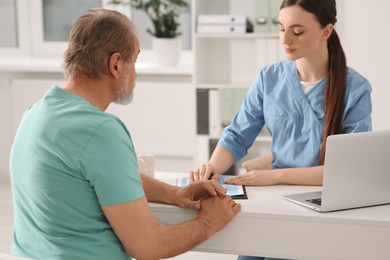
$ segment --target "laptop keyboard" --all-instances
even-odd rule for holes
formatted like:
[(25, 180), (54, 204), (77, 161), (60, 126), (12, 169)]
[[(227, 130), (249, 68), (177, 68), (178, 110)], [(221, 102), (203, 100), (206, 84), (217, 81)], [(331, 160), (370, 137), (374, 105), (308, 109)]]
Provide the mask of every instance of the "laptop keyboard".
[(311, 199), (305, 201), (315, 204), (320, 205), (321, 205), (321, 198), (315, 198), (317, 199)]

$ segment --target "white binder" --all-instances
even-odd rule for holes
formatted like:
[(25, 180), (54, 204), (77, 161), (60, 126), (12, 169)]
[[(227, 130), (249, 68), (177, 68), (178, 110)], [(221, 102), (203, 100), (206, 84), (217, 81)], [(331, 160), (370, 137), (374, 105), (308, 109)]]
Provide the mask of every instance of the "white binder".
[(246, 16), (242, 15), (210, 15), (202, 14), (197, 16), (197, 23), (198, 25), (202, 24), (211, 24), (216, 25), (214, 24), (234, 25), (241, 24), (245, 25), (246, 23)]

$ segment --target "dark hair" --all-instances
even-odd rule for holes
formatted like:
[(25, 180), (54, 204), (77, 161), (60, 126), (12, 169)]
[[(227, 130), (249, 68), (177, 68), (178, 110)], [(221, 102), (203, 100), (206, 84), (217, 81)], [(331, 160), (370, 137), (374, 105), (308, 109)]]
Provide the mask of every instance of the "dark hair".
[(102, 75), (108, 73), (108, 63), (109, 59), (113, 53), (118, 52), (121, 54), (123, 59), (127, 61), (135, 51), (134, 41), (136, 37), (136, 27), (126, 16), (116, 11), (99, 8), (95, 8), (90, 10), (85, 14), (79, 17), (72, 28), (69, 36), (68, 47), (64, 55), (64, 71), (65, 77), (72, 76), (86, 76), (93, 79), (98, 78)]
[[(346, 58), (337, 33), (334, 28), (328, 40), (327, 45), (329, 54), (328, 69), (328, 80), (324, 95), (324, 105), (325, 115), (321, 149), (319, 157), (319, 163), (320, 165), (324, 164), (326, 145), (326, 139), (329, 135), (340, 134), (344, 132), (344, 103), (346, 84), (346, 77), (347, 73)], [(334, 25), (337, 21), (336, 17), (337, 15), (336, 4), (335, 0), (284, 0), (281, 5), (281, 9), (289, 6), (298, 5), (306, 11), (315, 15), (323, 28), (330, 24)]]

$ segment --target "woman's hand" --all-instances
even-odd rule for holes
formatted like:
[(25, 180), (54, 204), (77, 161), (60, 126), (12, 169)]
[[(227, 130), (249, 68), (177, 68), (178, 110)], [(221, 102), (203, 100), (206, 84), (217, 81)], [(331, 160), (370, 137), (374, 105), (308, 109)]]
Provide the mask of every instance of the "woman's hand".
[(247, 172), (231, 178), (225, 181), (226, 184), (247, 185), (248, 186), (267, 186), (279, 184), (279, 175), (278, 171), (274, 170), (253, 170), (248, 172)]
[(208, 163), (209, 164), (204, 164), (199, 167), (196, 169), (190, 171), (189, 173), (189, 177), (191, 181), (205, 180), (209, 180), (211, 175), (211, 179), (213, 179), (217, 180), (218, 178), (218, 174), (215, 174), (215, 170), (212, 164)]

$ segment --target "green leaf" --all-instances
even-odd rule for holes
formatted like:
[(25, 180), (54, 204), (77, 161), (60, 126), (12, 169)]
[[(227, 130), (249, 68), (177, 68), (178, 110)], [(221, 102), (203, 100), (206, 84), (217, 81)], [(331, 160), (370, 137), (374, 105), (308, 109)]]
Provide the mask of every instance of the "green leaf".
[[(152, 22), (154, 31), (147, 29), (147, 32), (156, 37), (161, 38), (174, 38), (182, 33), (178, 31), (180, 25), (178, 21), (179, 16), (180, 12), (186, 11), (189, 6), (188, 0), (130, 0), (132, 8), (143, 11), (149, 18)], [(120, 2), (122, 0), (112, 0), (116, 2)]]

